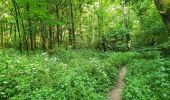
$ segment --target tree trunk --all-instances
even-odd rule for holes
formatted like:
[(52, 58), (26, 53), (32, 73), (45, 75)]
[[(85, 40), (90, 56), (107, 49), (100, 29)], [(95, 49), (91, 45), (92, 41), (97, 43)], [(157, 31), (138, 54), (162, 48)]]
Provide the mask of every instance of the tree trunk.
[(79, 26), (80, 30), (80, 35), (82, 42), (83, 45), (83, 37), (82, 24), (82, 19), (83, 9), (82, 4), (83, 4), (82, 0), (80, 0), (79, 3), (79, 9), (80, 17), (79, 15), (80, 19), (79, 17), (80, 22)]
[(18, 13), (17, 9), (16, 2), (17, 1), (13, 0), (12, 1), (14, 7), (15, 13), (15, 19), (18, 33), (19, 39), (19, 47), (21, 54), (22, 52), (22, 42), (20, 30), (18, 17)]
[(94, 15), (92, 13), (91, 18), (92, 28), (91, 26), (92, 30), (92, 46), (94, 46), (95, 40), (95, 27), (94, 23), (95, 19), (94, 21)]
[(29, 29), (30, 39), (30, 43), (31, 51), (35, 52), (34, 51), (34, 43), (33, 39), (32, 28), (31, 19), (29, 13), (30, 15), (29, 11), (30, 13), (30, 7), (28, 1), (26, 4), (27, 16), (28, 20), (27, 18), (28, 22)]
[(11, 47), (12, 34), (13, 30), (13, 25), (11, 23), (10, 28), (10, 34), (9, 41)]
[(155, 2), (155, 4), (162, 18), (162, 19), (168, 30), (169, 35), (170, 33), (170, 9), (166, 8), (164, 8), (165, 2), (166, 1), (160, 0), (154, 0)]
[(47, 51), (46, 40), (47, 37), (46, 36), (45, 26), (43, 22), (40, 20), (40, 28), (42, 41), (42, 47), (44, 52), (46, 52)]
[[(49, 30), (49, 49), (52, 50), (53, 48), (53, 35), (52, 26), (50, 24), (48, 28)], [(48, 6), (49, 12), (50, 15), (52, 12), (52, 7), (51, 9), (52, 4), (52, 0), (48, 0), (49, 4)]]
[(7, 31), (8, 31), (7, 21), (5, 21), (4, 25), (5, 23), (4, 27), (5, 25), (4, 30), (4, 47), (7, 48), (8, 46), (8, 42), (7, 38), (8, 40), (8, 35)]
[(4, 44), (3, 46), (4, 43), (3, 42), (3, 26), (1, 22), (1, 46), (3, 49)]
[(21, 20), (21, 24), (23, 31), (24, 44), (25, 44), (27, 52), (28, 55), (29, 52), (28, 41), (25, 28), (24, 24), (24, 20), (22, 18), (18, 5), (16, 1), (15, 0), (16, 9), (18, 13), (18, 17), (19, 16)]
[(71, 27), (72, 39), (72, 43), (74, 50), (76, 47), (75, 43), (76, 43), (75, 30), (75, 24), (74, 26), (75, 22), (74, 24), (74, 18), (73, 7), (72, 0), (70, 0), (70, 6), (71, 20)]
[(14, 39), (16, 44), (17, 37), (16, 39), (17, 35), (16, 33), (17, 33), (16, 25), (14, 25)]
[[(60, 14), (59, 1), (57, 0), (56, 7), (56, 16), (58, 22), (60, 19)], [(57, 25), (57, 37), (58, 47), (60, 46), (60, 42), (61, 41), (60, 38), (61, 40), (60, 36), (61, 38), (60, 34), (61, 36), (60, 29), (60, 25)]]

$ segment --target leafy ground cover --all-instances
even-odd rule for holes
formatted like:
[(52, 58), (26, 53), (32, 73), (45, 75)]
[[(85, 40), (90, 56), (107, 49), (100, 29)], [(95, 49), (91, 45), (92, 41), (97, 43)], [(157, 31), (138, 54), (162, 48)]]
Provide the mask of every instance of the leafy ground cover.
[(91, 50), (77, 50), (73, 51), (71, 50), (67, 51), (63, 50), (56, 52), (51, 56), (45, 53), (39, 53), (27, 55), (22, 54), (22, 55), (18, 52), (12, 49), (10, 50), (1, 50), (0, 53), (0, 100), (11, 99), (39, 99), (43, 100), (46, 99), (69, 100), (69, 99), (76, 100), (84, 99), (89, 100), (97, 100), (101, 99), (103, 100), (108, 98), (109, 91), (117, 79), (120, 66), (128, 62), (131, 58), (135, 57), (135, 53), (120, 53), (108, 52), (104, 53)]
[[(151, 52), (144, 53), (146, 54), (142, 54), (143, 56), (143, 58), (133, 60), (133, 61), (128, 64), (128, 71), (125, 79), (126, 83), (125, 88), (124, 86), (123, 99), (126, 100), (170, 100), (170, 60), (168, 59), (164, 59), (159, 56), (159, 53)], [(145, 58), (146, 56), (147, 55), (147, 58)], [(149, 54), (150, 57), (148, 57)], [(154, 55), (156, 56), (153, 56)]]
[(123, 99), (126, 100), (166, 100), (170, 99), (169, 97), (170, 83), (170, 60), (161, 58), (158, 51), (151, 51), (145, 52), (137, 51), (141, 53), (133, 52), (120, 53), (116, 52), (100, 52), (93, 50), (68, 50), (66, 51), (61, 49), (49, 56), (47, 53), (39, 53), (27, 55), (26, 53), (21, 55), (18, 51), (11, 49), (6, 50), (0, 50), (0, 100), (13, 99), (21, 100), (26, 99), (39, 99), (43, 100), (47, 99), (56, 100), (78, 100), (82, 99), (89, 100), (107, 100), (109, 96), (109, 92), (118, 79), (118, 73), (121, 66), (127, 64), (128, 70), (125, 80), (126, 84), (123, 91)]

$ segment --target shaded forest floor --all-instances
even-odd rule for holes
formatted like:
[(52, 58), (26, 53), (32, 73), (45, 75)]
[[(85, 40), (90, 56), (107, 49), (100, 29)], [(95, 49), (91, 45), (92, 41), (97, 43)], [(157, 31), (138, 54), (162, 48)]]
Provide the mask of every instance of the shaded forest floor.
[[(26, 55), (28, 54), (21, 54), (17, 51), (12, 49), (5, 50), (0, 50), (0, 100), (13, 99), (31, 99), (29, 100), (38, 99), (46, 99), (57, 100), (55, 99), (64, 100), (78, 100), (82, 99), (89, 100), (107, 100), (109, 96), (109, 92), (113, 89), (113, 95), (118, 94), (124, 100), (134, 100), (134, 98), (138, 100), (148, 99), (165, 100), (169, 100), (170, 80), (170, 62), (169, 58), (162, 58), (157, 51), (142, 52), (114, 52), (110, 51), (106, 52), (101, 52), (94, 50), (85, 49), (81, 50), (67, 50), (59, 49), (51, 55), (44, 53), (38, 52), (34, 54)], [(124, 80), (123, 82), (123, 78), (126, 72), (126, 68), (121, 69), (122, 65), (127, 65), (128, 69)], [(120, 87), (123, 87), (124, 81), (125, 82), (125, 84), (120, 94)]]

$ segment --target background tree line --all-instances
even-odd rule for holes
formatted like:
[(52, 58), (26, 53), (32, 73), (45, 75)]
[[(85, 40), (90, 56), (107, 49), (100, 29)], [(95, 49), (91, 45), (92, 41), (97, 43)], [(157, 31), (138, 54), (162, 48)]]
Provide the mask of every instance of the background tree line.
[(169, 21), (169, 0), (144, 0), (140, 1), (124, 0), (1, 0), (0, 3), (0, 44), (2, 48), (15, 48), (20, 50), (21, 52), (26, 51), (34, 51), (41, 48), (44, 51), (49, 51), (55, 48), (59, 47), (63, 47), (67, 49), (72, 48), (80, 48), (85, 47), (96, 48), (104, 51), (108, 49), (113, 50), (128, 49), (128, 46), (137, 46), (141, 45), (146, 46), (150, 46), (157, 45), (168, 40)]

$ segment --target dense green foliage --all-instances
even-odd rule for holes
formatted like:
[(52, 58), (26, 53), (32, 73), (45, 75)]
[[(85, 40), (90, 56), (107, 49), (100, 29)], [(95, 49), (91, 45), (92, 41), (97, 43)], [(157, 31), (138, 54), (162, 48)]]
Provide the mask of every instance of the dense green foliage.
[(92, 100), (102, 99), (106, 99), (108, 95), (109, 91), (112, 87), (112, 85), (116, 82), (118, 74), (118, 69), (123, 63), (129, 59), (134, 57), (134, 53), (117, 53), (109, 52), (105, 53), (87, 50), (83, 50), (69, 51), (61, 50), (52, 56), (49, 57), (46, 53), (41, 54), (39, 53), (35, 55), (21, 55), (17, 52), (13, 50), (0, 50), (0, 74), (1, 72), (0, 79), (0, 99), (57, 99), (61, 100), (66, 99), (77, 99), (75, 100), (84, 99)]
[(108, 99), (108, 94), (114, 83), (115, 84), (118, 77), (118, 72), (120, 67), (128, 63), (128, 72), (125, 81), (126, 83), (123, 94), (123, 100), (133, 100), (154, 99), (166, 100), (169, 98), (170, 80), (169, 81), (170, 73), (170, 64), (168, 59), (161, 59), (158, 51), (140, 51), (140, 53), (134, 52), (121, 53), (107, 52), (104, 53), (102, 52), (91, 50), (71, 50), (67, 51), (62, 49), (50, 56), (45, 53), (38, 53), (38, 51), (36, 55), (22, 55), (18, 52), (12, 49), (10, 50), (1, 50), (0, 53), (0, 74), (0, 86), (1, 84), (0, 93), (0, 98), (3, 99), (62, 99), (76, 99), (74, 100), (82, 99), (93, 100), (104, 99)]
[[(20, 50), (21, 52), (25, 50), (34, 52), (37, 49), (41, 49), (47, 51), (54, 49), (58, 47), (69, 48), (78, 48), (87, 47), (94, 48), (102, 50), (127, 50), (127, 42), (131, 41), (132, 46), (150, 46), (157, 45), (168, 40), (168, 30), (166, 21), (162, 20), (162, 16), (158, 13), (163, 11), (159, 9), (155, 6), (154, 0), (141, 0), (143, 1), (135, 0), (72, 0), (47, 0), (43, 1), (35, 0), (0, 0), (0, 44), (1, 48), (15, 48)], [(167, 5), (169, 4), (167, 0), (162, 0), (165, 2), (164, 6), (169, 9)], [(168, 16), (164, 16), (167, 20), (170, 19)], [(169, 14), (168, 10), (166, 14)], [(123, 2), (128, 1), (125, 3)]]
[(147, 59), (148, 58), (136, 59), (134, 60), (128, 64), (128, 72), (126, 76), (126, 84), (124, 89), (123, 98), (125, 100), (168, 100), (170, 99), (169, 95), (170, 95), (169, 89), (170, 91), (170, 60), (168, 59), (160, 59), (160, 58), (157, 54), (157, 56)]
[(0, 0), (0, 100), (6, 100), (11, 99), (18, 100), (44, 100), (48, 99), (53, 100), (103, 100), (108, 99), (108, 95), (111, 89), (117, 81), (118, 77), (119, 69), (127, 64), (128, 70), (125, 81), (126, 85), (123, 91), (123, 100), (170, 100), (170, 51), (170, 0)]

